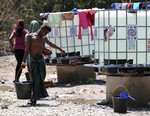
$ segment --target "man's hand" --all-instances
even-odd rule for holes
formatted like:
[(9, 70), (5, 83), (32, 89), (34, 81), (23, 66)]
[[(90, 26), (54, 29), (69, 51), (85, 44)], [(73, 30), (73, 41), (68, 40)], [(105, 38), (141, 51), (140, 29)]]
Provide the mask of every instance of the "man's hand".
[(26, 63), (24, 62), (22, 62), (21, 67), (24, 68), (26, 67)]

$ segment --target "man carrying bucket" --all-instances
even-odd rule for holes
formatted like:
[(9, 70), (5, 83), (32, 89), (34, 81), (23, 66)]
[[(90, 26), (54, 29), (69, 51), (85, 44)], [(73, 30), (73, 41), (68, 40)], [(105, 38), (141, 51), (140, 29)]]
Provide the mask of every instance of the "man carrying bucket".
[(43, 45), (46, 43), (50, 46), (61, 51), (62, 54), (66, 54), (64, 53), (66, 52), (59, 47), (49, 41), (45, 36), (50, 32), (51, 32), (51, 27), (50, 27), (47, 25), (42, 25), (40, 29), (35, 33), (33, 34), (28, 36), (27, 42), (28, 44), (26, 48), (22, 64), (22, 68), (25, 68), (26, 64), (25, 63), (27, 56), (30, 55), (30, 61), (31, 75), (31, 79), (33, 87), (33, 90), (31, 100), (31, 105), (36, 105), (37, 98), (38, 99), (43, 98), (48, 96), (48, 94), (44, 85), (44, 81), (46, 74), (46, 68), (45, 63), (42, 52), (43, 48)]

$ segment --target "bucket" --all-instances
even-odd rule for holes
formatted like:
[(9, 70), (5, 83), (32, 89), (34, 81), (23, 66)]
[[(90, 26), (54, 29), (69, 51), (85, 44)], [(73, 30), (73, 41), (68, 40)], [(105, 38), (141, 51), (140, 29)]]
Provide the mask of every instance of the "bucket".
[[(16, 93), (17, 95), (17, 99), (30, 99), (31, 97), (32, 83), (31, 81), (25, 81), (23, 82), (15, 82)], [(19, 73), (19, 72), (22, 68), (21, 67), (17, 73), (17, 78)], [(26, 73), (25, 73), (26, 76), (29, 76), (29, 72), (28, 74)]]
[(121, 113), (126, 113), (127, 111), (127, 106), (128, 98), (122, 98), (119, 96), (112, 96), (112, 99), (114, 112)]
[(31, 93), (32, 85), (31, 81), (26, 81), (22, 82), (15, 82), (16, 93), (17, 95), (17, 99), (30, 99), (31, 97)]
[(114, 112), (121, 113), (126, 113), (127, 111), (128, 97), (122, 97), (118, 95), (119, 96), (113, 94), (115, 93), (117, 89), (121, 87), (122, 88), (129, 94), (128, 90), (122, 85), (118, 85), (114, 90), (113, 93), (112, 100)]

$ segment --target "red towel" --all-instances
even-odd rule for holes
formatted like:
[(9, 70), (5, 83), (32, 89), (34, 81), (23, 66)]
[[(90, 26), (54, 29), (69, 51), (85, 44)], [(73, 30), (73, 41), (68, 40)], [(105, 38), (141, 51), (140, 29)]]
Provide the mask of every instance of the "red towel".
[(88, 17), (92, 25), (94, 25), (95, 16), (95, 12), (92, 10), (90, 10), (86, 11), (88, 12)]

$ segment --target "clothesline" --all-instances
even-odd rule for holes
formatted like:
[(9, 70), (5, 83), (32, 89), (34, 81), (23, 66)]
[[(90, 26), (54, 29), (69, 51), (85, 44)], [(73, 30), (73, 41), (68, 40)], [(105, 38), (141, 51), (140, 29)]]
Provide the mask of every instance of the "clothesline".
[(59, 15), (65, 14), (63, 15), (70, 13), (72, 13), (74, 15), (78, 15), (78, 13), (82, 12), (86, 12), (90, 10), (93, 10), (96, 14), (98, 11), (102, 11), (107, 10), (103, 8), (101, 9), (97, 8), (87, 9), (79, 9), (75, 8), (70, 11), (58, 12), (50, 12), (40, 13), (40, 16), (42, 20), (47, 20), (49, 14), (61, 14)]
[(94, 39), (93, 28), (95, 16), (95, 12), (94, 9), (82, 9), (84, 10), (79, 9), (79, 10), (75, 8), (76, 9), (71, 10), (73, 11), (63, 12), (48, 13), (40, 14), (40, 15), (44, 16), (44, 20), (42, 21), (47, 20), (47, 22), (49, 25), (62, 24), (62, 21), (65, 20), (74, 20), (74, 14), (77, 13), (79, 17), (79, 26), (78, 24), (79, 30), (78, 39), (82, 39), (82, 29), (88, 29), (86, 28), (90, 27), (91, 39), (92, 40)]
[(79, 12), (84, 12), (85, 10), (85, 12), (89, 10), (91, 10), (96, 11), (94, 12), (101, 10), (105, 10), (103, 9), (94, 8), (92, 9), (76, 9), (76, 11), (71, 10), (71, 11), (58, 12), (51, 12), (39, 13), (41, 14), (52, 13), (56, 14), (55, 13), (65, 14), (66, 13), (75, 13), (75, 14)]
[(142, 9), (150, 9), (150, 2), (135, 2), (133, 3), (131, 2), (127, 3), (112, 3), (111, 6), (112, 9), (119, 9), (117, 10), (124, 9), (135, 9), (133, 10)]

